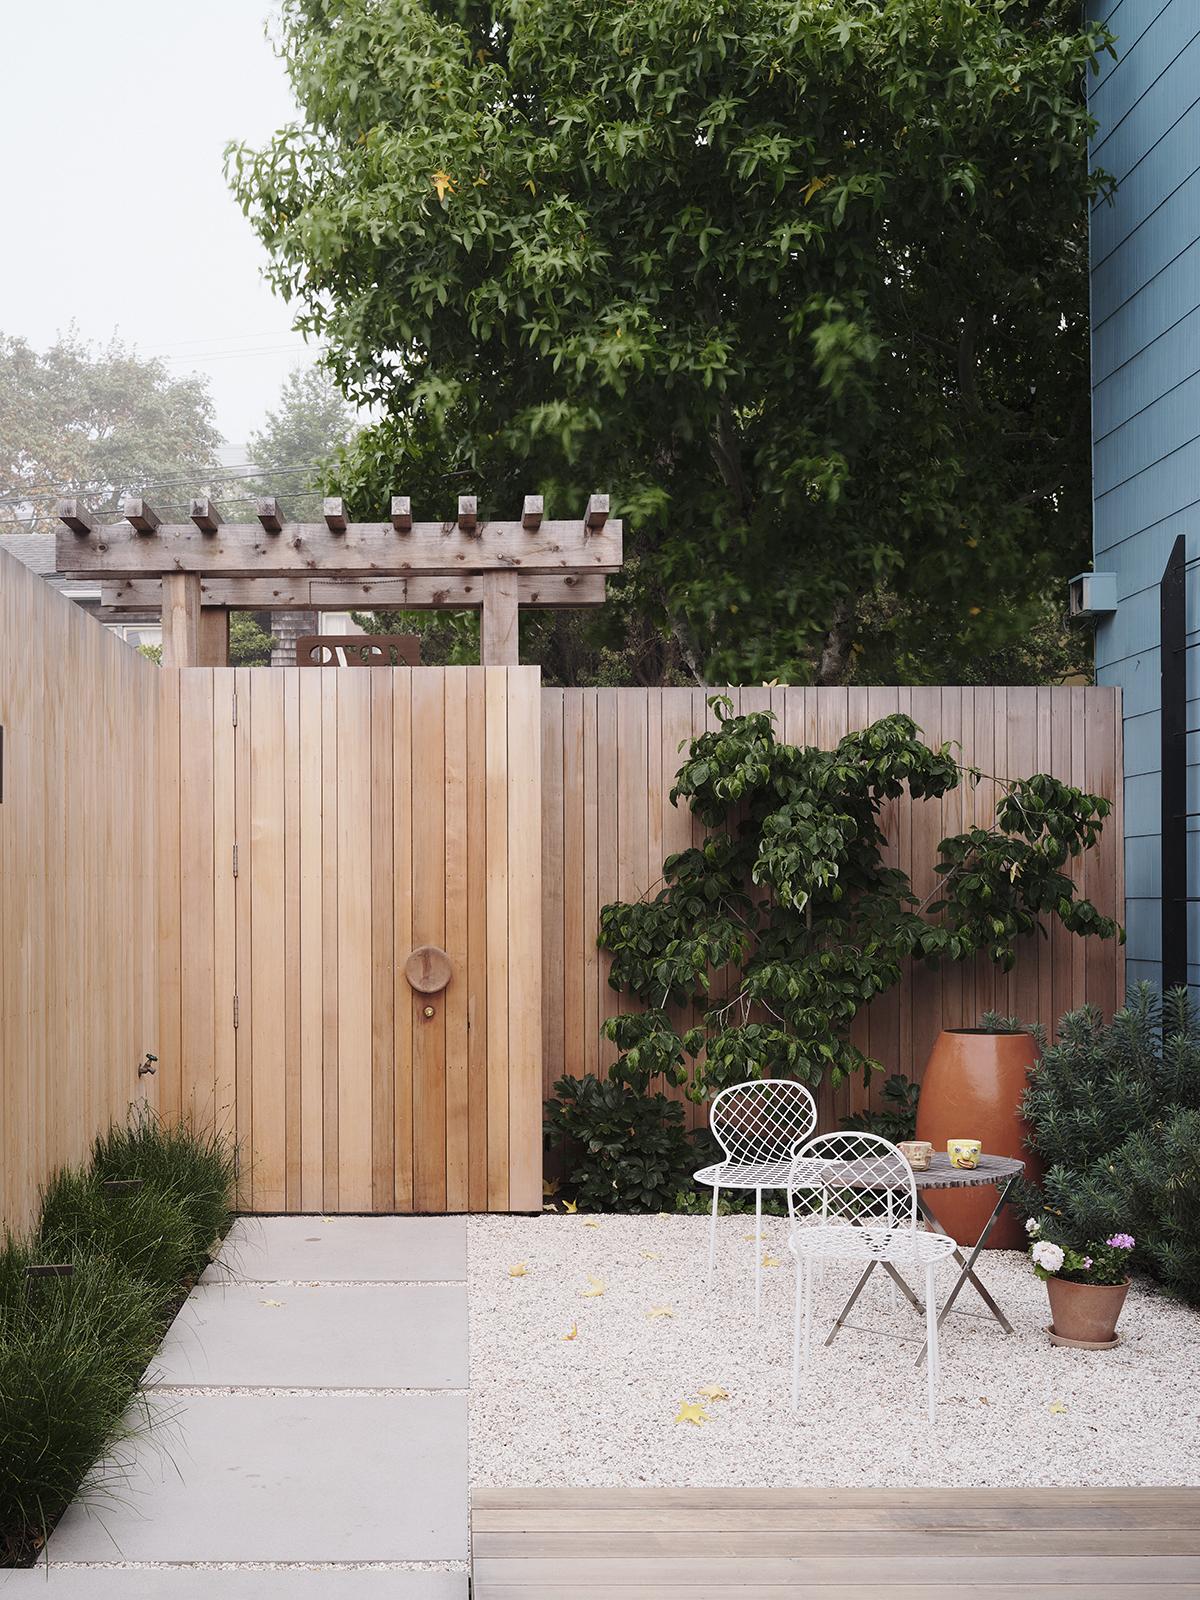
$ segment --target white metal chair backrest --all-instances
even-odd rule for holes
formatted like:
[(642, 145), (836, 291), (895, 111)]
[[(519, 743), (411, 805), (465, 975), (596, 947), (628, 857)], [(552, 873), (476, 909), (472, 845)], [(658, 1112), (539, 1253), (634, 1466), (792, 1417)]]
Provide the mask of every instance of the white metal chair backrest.
[(792, 1221), (812, 1219), (815, 1213), (828, 1222), (916, 1228), (918, 1220), (917, 1193), (912, 1169), (896, 1146), (880, 1136), (863, 1132), (846, 1131), (819, 1136), (808, 1141), (793, 1157), (788, 1178), (788, 1207)]
[(732, 1085), (719, 1092), (711, 1104), (709, 1118), (710, 1128), (728, 1162), (753, 1163), (789, 1161), (798, 1143), (807, 1138), (816, 1124), (817, 1112), (813, 1097), (808, 1089), (793, 1080), (759, 1079)]

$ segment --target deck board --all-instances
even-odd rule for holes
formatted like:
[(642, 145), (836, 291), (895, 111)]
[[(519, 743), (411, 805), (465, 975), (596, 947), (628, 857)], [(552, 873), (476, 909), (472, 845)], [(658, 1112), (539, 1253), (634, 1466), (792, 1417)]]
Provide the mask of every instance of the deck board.
[(1200, 1594), (1200, 1489), (931, 1489), (927, 1490), (581, 1489), (476, 1489), (472, 1507), (473, 1600), (545, 1600), (568, 1593), (574, 1600), (643, 1600), (676, 1593), (691, 1600), (744, 1600), (752, 1593), (786, 1593), (790, 1600), (911, 1600), (950, 1588), (975, 1600), (1049, 1600), (1086, 1594), (1109, 1600)]

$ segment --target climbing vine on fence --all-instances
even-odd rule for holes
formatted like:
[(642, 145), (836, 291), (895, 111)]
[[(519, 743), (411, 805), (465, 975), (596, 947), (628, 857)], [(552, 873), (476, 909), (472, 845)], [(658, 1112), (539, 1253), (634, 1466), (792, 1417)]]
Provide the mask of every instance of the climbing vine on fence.
[[(863, 1005), (900, 983), (905, 961), (963, 961), (983, 952), (1007, 971), (1014, 963), (1018, 940), (1056, 920), (1074, 934), (1123, 939), (1122, 928), (1079, 895), (1065, 868), (1096, 843), (1111, 803), (1044, 774), (1003, 782), (957, 763), (950, 744), (929, 748), (911, 718), (895, 714), (847, 735), (831, 750), (780, 743), (769, 711), (735, 716), (727, 696), (710, 700), (719, 725), (693, 740), (672, 789), (672, 803), (686, 803), (709, 830), (703, 843), (666, 859), (659, 892), (638, 902), (609, 904), (601, 910), (599, 944), (612, 955), (610, 982), (645, 1006), (608, 1019), (603, 1029), (621, 1053), (612, 1073), (642, 1091), (656, 1078), (680, 1085), (698, 1102), (732, 1081), (774, 1075), (840, 1082), (857, 1069), (867, 1073), (879, 1066), (849, 1041), (850, 1026)], [(884, 862), (880, 808), (906, 791), (916, 801), (936, 799), (963, 784), (998, 784), (994, 826), (969, 828), (937, 846), (937, 890), (922, 903), (905, 872)], [(700, 1025), (678, 1032), (668, 1008), (692, 1002), (703, 1011)]]

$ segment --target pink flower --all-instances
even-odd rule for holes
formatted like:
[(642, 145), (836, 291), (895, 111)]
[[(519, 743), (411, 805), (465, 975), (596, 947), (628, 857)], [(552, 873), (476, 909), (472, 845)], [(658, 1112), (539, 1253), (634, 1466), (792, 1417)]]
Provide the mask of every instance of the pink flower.
[(1127, 1233), (1116, 1233), (1104, 1241), (1109, 1248), (1121, 1250), (1132, 1250), (1135, 1246), (1135, 1238)]
[(1082, 1262), (1082, 1270), (1090, 1270), (1093, 1265), (1092, 1257), (1084, 1255)]

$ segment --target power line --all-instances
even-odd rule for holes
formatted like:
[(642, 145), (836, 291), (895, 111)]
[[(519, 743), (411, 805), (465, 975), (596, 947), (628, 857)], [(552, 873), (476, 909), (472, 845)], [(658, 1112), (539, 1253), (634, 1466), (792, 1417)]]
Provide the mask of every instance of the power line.
[[(169, 488), (206, 481), (220, 481), (225, 475), (242, 473), (247, 478), (271, 478), (294, 475), (313, 471), (327, 464), (322, 460), (316, 460), (290, 467), (259, 468), (255, 463), (243, 463), (212, 467), (198, 467), (195, 471), (169, 478), (141, 481), (138, 487), (142, 490)], [(19, 491), (0, 497), (0, 504), (27, 504), (39, 501), (51, 501), (74, 492), (71, 486), (56, 486), (44, 484), (33, 486), (27, 491)]]

